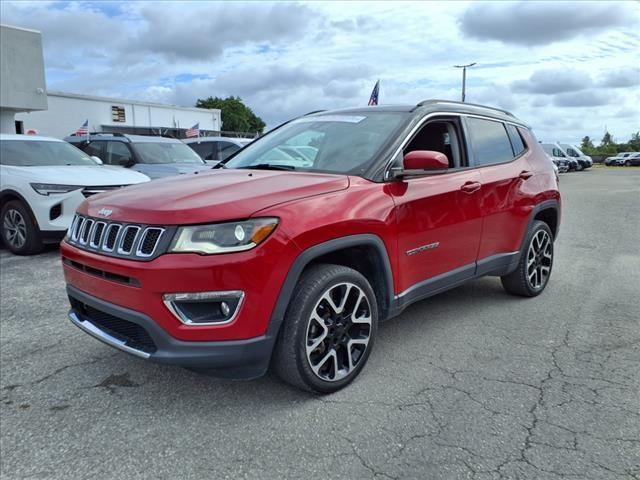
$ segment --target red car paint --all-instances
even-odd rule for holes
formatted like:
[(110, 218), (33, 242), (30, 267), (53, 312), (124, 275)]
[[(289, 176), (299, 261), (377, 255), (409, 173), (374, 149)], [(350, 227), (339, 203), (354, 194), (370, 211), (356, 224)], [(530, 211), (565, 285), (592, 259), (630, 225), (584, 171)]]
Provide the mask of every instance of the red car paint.
[[(317, 173), (253, 170), (216, 170), (160, 180), (93, 197), (84, 202), (78, 213), (97, 218), (102, 208), (110, 209), (112, 219), (155, 225), (192, 225), (260, 217), (278, 217), (279, 225), (269, 238), (252, 250), (225, 254), (165, 253), (147, 263), (97, 254), (63, 242), (61, 248), (66, 282), (91, 296), (149, 316), (171, 337), (185, 341), (220, 341), (249, 339), (265, 335), (283, 284), (295, 261), (305, 250), (330, 240), (360, 234), (374, 235), (382, 241), (391, 267), (394, 294), (399, 295), (421, 282), (493, 256), (518, 251), (534, 207), (548, 200), (560, 201), (558, 186), (551, 164), (528, 130), (522, 128), (521, 133), (529, 149), (511, 162), (476, 168), (458, 169), (442, 174), (375, 182), (358, 176)], [(237, 316), (229, 324), (209, 326), (185, 325), (172, 314), (162, 301), (162, 294), (180, 292), (224, 291), (243, 290), (246, 298)], [(126, 285), (92, 275), (73, 266), (69, 260), (90, 268), (136, 279), (140, 286)], [(429, 253), (407, 254), (418, 247), (427, 248)]]

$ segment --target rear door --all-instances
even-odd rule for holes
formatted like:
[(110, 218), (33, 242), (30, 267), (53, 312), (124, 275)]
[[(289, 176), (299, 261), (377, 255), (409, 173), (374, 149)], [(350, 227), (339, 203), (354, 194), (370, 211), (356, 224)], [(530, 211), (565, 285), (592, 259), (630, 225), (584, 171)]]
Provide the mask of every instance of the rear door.
[(474, 165), (478, 168), (483, 186), (480, 197), (483, 220), (482, 237), (478, 253), (478, 273), (484, 273), (485, 266), (494, 267), (502, 260), (508, 263), (512, 256), (517, 254), (527, 223), (530, 210), (531, 196), (535, 194), (532, 177), (534, 172), (527, 159), (532, 154), (515, 125), (504, 123), (500, 121), (476, 117), (467, 117), (465, 122), (471, 145)]

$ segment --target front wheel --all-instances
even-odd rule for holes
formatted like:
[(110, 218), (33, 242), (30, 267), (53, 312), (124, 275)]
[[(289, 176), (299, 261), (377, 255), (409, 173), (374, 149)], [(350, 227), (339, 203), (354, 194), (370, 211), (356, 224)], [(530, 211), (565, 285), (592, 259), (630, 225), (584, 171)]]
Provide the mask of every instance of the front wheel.
[(22, 255), (29, 255), (37, 253), (42, 250), (43, 246), (39, 230), (28, 208), (21, 201), (13, 200), (6, 203), (2, 208), (0, 216), (0, 227), (3, 241), (9, 250), (15, 254)]
[(631, 166), (631, 162), (630, 161), (626, 161), (625, 163), (625, 167), (626, 165), (627, 167)]
[(548, 225), (541, 221), (534, 221), (527, 233), (524, 250), (521, 254), (518, 266), (512, 273), (501, 277), (502, 284), (506, 291), (515, 295), (533, 297), (542, 293), (549, 280), (553, 264), (553, 256), (554, 250), (553, 235)]
[(366, 278), (352, 268), (336, 265), (321, 264), (313, 266), (304, 272), (289, 305), (274, 356), (274, 369), (283, 380), (297, 387), (321, 393), (331, 393), (344, 387), (354, 380), (362, 370), (372, 349), (377, 330), (378, 313), (375, 295)]

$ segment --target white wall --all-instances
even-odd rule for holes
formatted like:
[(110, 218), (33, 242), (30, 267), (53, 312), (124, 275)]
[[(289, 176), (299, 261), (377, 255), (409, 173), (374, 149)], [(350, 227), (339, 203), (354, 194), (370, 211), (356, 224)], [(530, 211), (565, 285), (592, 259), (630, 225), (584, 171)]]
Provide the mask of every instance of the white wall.
[[(24, 131), (31, 129), (37, 130), (40, 135), (62, 138), (74, 132), (89, 118), (89, 131), (101, 131), (104, 125), (114, 127), (123, 126), (177, 128), (189, 128), (199, 122), (201, 130), (208, 130), (219, 131), (221, 124), (221, 115), (219, 110), (211, 110), (179, 107), (168, 105), (153, 104), (119, 99), (97, 98), (55, 92), (49, 92), (48, 97), (49, 109), (45, 111), (17, 114), (16, 119), (24, 122)], [(125, 122), (113, 122), (112, 117), (112, 106), (125, 107)]]

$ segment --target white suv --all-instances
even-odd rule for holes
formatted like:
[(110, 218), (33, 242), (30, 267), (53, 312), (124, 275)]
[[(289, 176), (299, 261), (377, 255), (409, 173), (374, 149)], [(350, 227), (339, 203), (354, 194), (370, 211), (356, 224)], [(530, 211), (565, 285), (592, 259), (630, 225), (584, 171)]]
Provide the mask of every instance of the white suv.
[(138, 172), (99, 164), (99, 159), (93, 159), (75, 147), (61, 140), (46, 137), (15, 135), (0, 135), (0, 232), (5, 245), (12, 253), (26, 255), (36, 253), (42, 249), (43, 243), (58, 241), (63, 238), (77, 208), (84, 199), (94, 194), (128, 185), (149, 181), (148, 177)]

